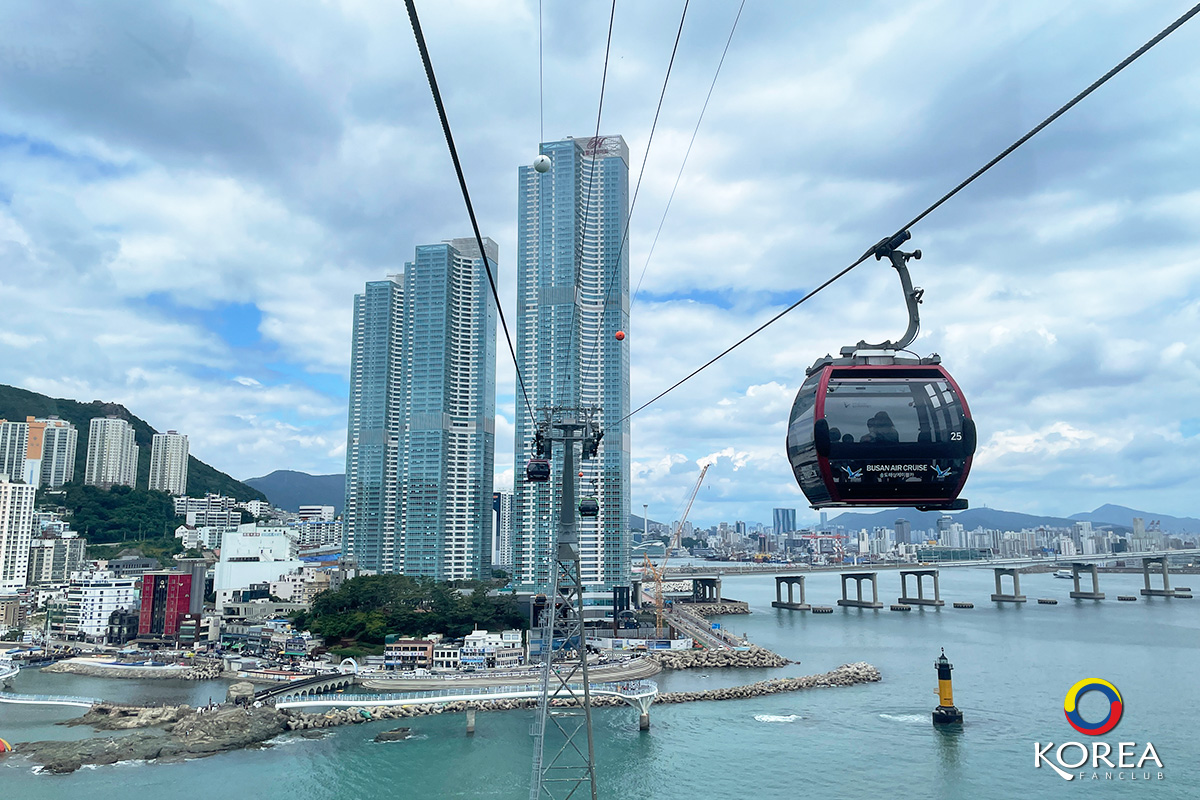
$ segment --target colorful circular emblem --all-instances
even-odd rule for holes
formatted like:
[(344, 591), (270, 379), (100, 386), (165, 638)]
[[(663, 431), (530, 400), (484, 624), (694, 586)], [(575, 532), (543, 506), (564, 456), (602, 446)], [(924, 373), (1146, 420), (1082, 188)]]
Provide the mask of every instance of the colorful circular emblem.
[[(1113, 684), (1100, 679), (1084, 679), (1074, 684), (1065, 696), (1064, 709), (1067, 720), (1073, 728), (1084, 735), (1097, 736), (1105, 734), (1115, 728), (1121, 718), (1123, 710), (1123, 701), (1119, 692)], [(1083, 719), (1078, 710), (1078, 703), (1081, 697), (1090, 691), (1099, 691), (1107, 697), (1110, 703), (1108, 714), (1101, 721), (1093, 723)]]

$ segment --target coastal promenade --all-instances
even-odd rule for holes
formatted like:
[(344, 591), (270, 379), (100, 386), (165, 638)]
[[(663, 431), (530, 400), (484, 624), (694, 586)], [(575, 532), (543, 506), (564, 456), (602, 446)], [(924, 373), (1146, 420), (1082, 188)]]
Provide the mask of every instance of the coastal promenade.
[[(530, 670), (516, 670), (504, 673), (467, 675), (453, 677), (407, 678), (377, 678), (360, 675), (358, 682), (366, 688), (384, 692), (436, 691), (443, 687), (473, 688), (499, 686), (512, 686), (538, 682), (541, 668)], [(650, 658), (635, 658), (622, 662), (589, 664), (589, 674), (595, 683), (643, 680), (659, 673), (662, 667)]]
[(24, 705), (39, 705), (68, 706), (88, 708), (103, 702), (98, 698), (67, 696), (34, 695), (0, 692), (0, 703)]
[[(465, 701), (489, 701), (539, 698), (543, 690), (540, 682), (514, 685), (477, 686), (473, 687), (457, 685), (422, 691), (375, 694), (327, 694), (311, 696), (284, 695), (273, 704), (278, 709), (322, 707), (331, 708), (350, 708), (427, 705), (433, 705)], [(644, 711), (658, 694), (658, 686), (653, 680), (589, 683), (589, 691), (593, 697), (613, 697)], [(582, 694), (583, 684), (571, 684), (572, 689)]]

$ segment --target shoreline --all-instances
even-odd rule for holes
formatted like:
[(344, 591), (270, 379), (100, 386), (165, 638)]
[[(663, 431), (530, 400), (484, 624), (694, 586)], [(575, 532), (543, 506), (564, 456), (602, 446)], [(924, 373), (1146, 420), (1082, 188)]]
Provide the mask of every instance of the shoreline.
[[(38, 765), (45, 774), (71, 773), (84, 766), (114, 764), (121, 761), (166, 762), (210, 756), (218, 753), (263, 746), (268, 740), (292, 731), (300, 732), (386, 720), (471, 711), (504, 711), (536, 708), (538, 699), (529, 699), (461, 701), (439, 705), (387, 706), (364, 706), (313, 713), (277, 709), (269, 705), (249, 709), (226, 704), (210, 709), (194, 709), (186, 705), (159, 707), (99, 704), (68, 725), (90, 725), (97, 730), (140, 730), (118, 737), (95, 737), (79, 740), (58, 740), (16, 743), (12, 751)], [(664, 693), (655, 698), (654, 705), (690, 702), (736, 700), (815, 688), (840, 688), (881, 681), (880, 670), (865, 662), (842, 665), (826, 673), (792, 678), (776, 678), (747, 685), (701, 691)], [(625, 705), (621, 699), (605, 697), (593, 700), (593, 707), (612, 707)], [(554, 705), (571, 705), (564, 700)]]

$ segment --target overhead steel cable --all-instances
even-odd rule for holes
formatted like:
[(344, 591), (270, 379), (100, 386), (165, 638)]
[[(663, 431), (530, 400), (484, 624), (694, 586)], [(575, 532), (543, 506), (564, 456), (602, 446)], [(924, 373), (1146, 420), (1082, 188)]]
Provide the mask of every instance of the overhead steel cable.
[[(690, 1), (685, 0), (678, 28), (660, 94), (644, 153), (643, 160), (627, 214), (621, 241), (616, 251), (618, 267), (610, 279), (601, 297), (600, 318), (600, 325), (603, 329), (603, 316), (607, 306), (607, 301), (620, 270), (620, 261), (625, 245), (628, 240), (631, 220), (646, 167), (650, 150), (665, 97), (667, 87), (677, 53)], [(598, 335), (587, 360), (589, 364), (594, 360), (602, 337)]]
[(632, 296), (630, 306), (634, 304), (645, 274), (661, 233), (692, 149), (711, 97), (745, 5), (746, 0), (742, 0), (715, 72), (692, 135), (657, 230), (648, 253), (642, 270)]
[[(579, 319), (578, 277), (583, 265), (584, 253), (584, 241), (587, 235), (587, 226), (596, 174), (595, 156), (600, 144), (599, 137), (607, 78), (607, 71), (610, 59), (616, 0), (612, 0), (611, 6), (596, 123), (594, 136), (585, 146), (585, 155), (589, 148), (592, 152), (592, 158), (588, 174), (587, 191), (577, 243), (577, 247), (573, 248), (575, 259), (575, 279), (576, 293), (572, 307), (572, 321), (570, 342), (567, 355), (568, 373), (568, 382), (570, 378), (570, 371), (576, 347), (575, 324)], [(576, 377), (577, 381), (582, 378), (582, 365)], [(576, 401), (582, 388), (577, 382)]]
[(405, 0), (410, 21), (452, 160), (493, 297), (495, 301), (498, 314), (512, 358), (519, 386), (531, 421), (536, 425), (536, 418), (530, 402), (498, 293), (493, 273), (490, 266), (460, 161), (454, 142), (450, 126), (413, 0)]
[(885, 238), (870, 248), (855, 261), (723, 351), (648, 401), (642, 404), (616, 423), (620, 423), (656, 402), (731, 352), (867, 260), (882, 246), (896, 243), (905, 240), (907, 231), (1061, 116), (1200, 12), (1198, 3), (1143, 45), (995, 157), (956, 186), (898, 230), (896, 234)]
[(544, 102), (543, 57), (543, 35), (542, 8), (542, 0), (538, 0), (538, 63), (539, 71), (538, 75), (539, 79), (539, 141), (544, 141)]

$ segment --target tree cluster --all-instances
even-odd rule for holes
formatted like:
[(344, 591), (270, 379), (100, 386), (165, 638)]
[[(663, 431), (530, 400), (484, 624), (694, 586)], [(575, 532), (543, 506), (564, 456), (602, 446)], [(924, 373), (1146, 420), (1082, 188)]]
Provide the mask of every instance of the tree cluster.
[(133, 541), (172, 535), (174, 528), (183, 520), (175, 517), (173, 498), (166, 492), (132, 489), (125, 486), (115, 486), (107, 490), (79, 484), (69, 484), (62, 487), (62, 492), (47, 493), (44, 503), (61, 505), (67, 511), (72, 527), (93, 544)]
[(292, 618), (295, 625), (331, 640), (350, 639), (365, 643), (382, 644), (387, 634), (398, 634), (405, 637), (417, 637), (440, 632), (450, 638), (460, 638), (475, 629), (499, 630), (528, 627), (512, 595), (488, 597), (486, 584), (475, 585), (470, 593), (465, 595), (449, 584), (438, 582), (430, 578), (398, 575), (359, 576), (347, 582), (336, 592), (324, 592), (316, 597), (309, 612), (300, 612)]

